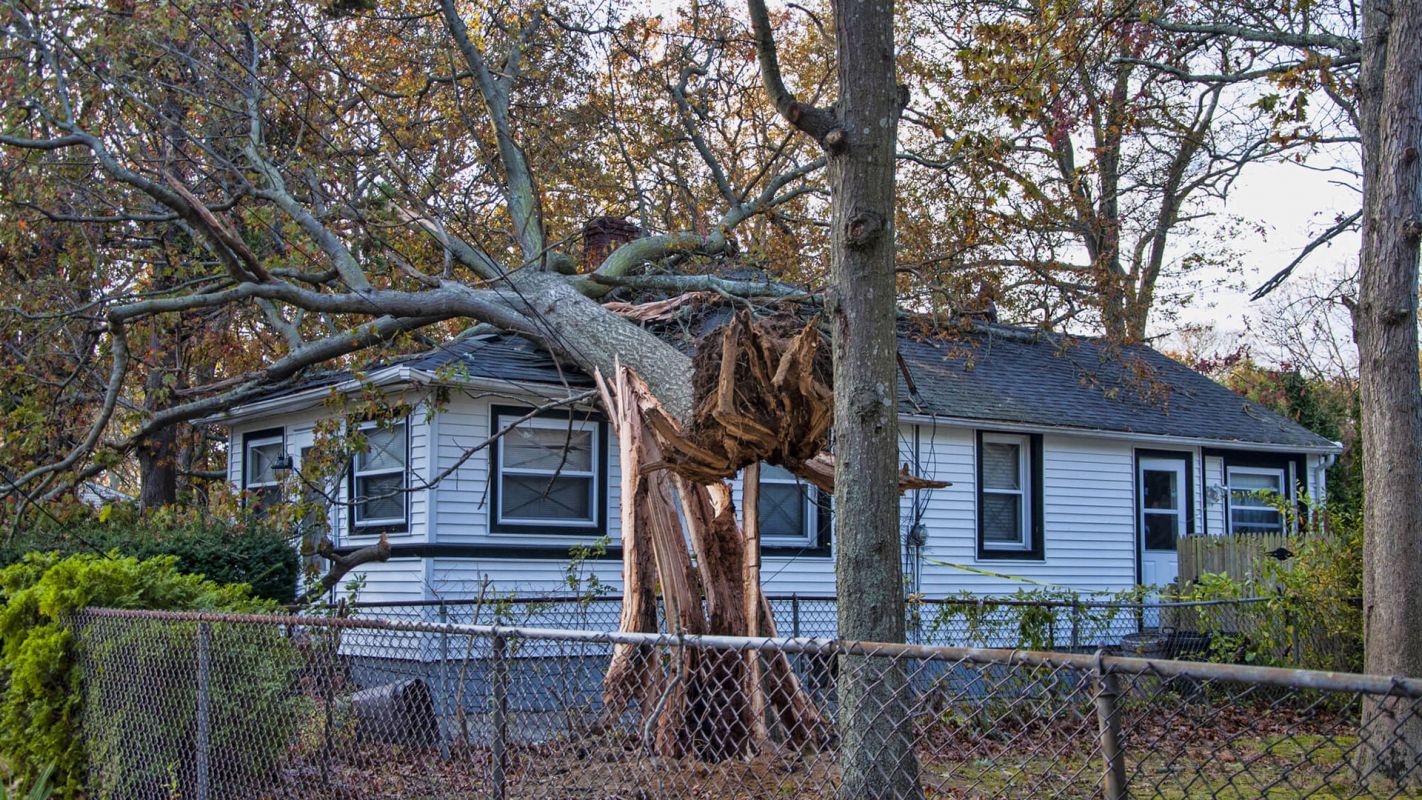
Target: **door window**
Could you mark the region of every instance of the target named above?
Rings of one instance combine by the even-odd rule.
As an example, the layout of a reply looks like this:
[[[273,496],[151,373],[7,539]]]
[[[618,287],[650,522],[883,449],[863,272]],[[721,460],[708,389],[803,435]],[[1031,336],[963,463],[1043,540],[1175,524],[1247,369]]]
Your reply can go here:
[[[1141,508],[1141,523],[1144,549],[1175,551],[1178,539],[1185,530],[1186,506],[1184,500],[1184,463],[1160,458],[1141,461],[1140,486]]]

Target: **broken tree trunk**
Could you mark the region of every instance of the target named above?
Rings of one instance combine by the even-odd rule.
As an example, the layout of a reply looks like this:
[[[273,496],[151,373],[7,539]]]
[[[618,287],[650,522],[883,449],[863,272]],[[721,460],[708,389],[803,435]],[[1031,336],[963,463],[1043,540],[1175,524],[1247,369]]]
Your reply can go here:
[[[761,636],[760,617],[762,592],[760,578],[761,569],[759,519],[759,508],[761,467],[758,461],[744,469],[742,492],[742,529],[744,537],[745,562],[742,603],[748,624],[747,636],[754,637]],[[747,652],[748,683],[752,693],[750,700],[754,736],[757,741],[763,741],[767,734],[765,727],[765,697],[763,689],[762,657],[759,651],[752,649]]]
[[[651,584],[659,586],[669,633],[774,636],[775,628],[761,585],[757,505],[759,463],[783,465],[825,491],[834,492],[834,459],[824,452],[833,413],[828,361],[818,329],[790,315],[758,321],[741,312],[723,327],[703,337],[694,356],[693,411],[685,428],[635,372],[616,363],[611,383],[595,373],[604,404],[618,434],[622,468],[623,630],[646,631],[656,626]],[[818,746],[827,740],[825,721],[796,678],[786,655],[680,650],[665,671],[653,654],[631,647],[617,647],[603,688],[609,722],[636,702],[642,713],[648,746],[661,755],[714,761],[753,755],[767,738],[764,722],[768,712],[795,747]],[[749,473],[743,529],[737,520],[728,479],[744,468]],[[906,468],[898,474],[900,489],[945,486],[909,475]],[[686,547],[688,538],[696,557],[694,568]]]
[[[617,644],[604,681],[603,702],[605,723],[610,724],[633,703],[637,704],[645,722],[653,707],[653,689],[662,683],[661,666],[653,647]],[[656,568],[653,553],[641,537],[624,535],[622,539],[622,576],[624,589],[619,624],[619,631],[655,633],[658,629],[655,586]],[[599,381],[603,401],[615,434],[618,438],[620,464],[636,464],[638,459],[636,437],[623,435],[622,418],[623,411],[612,399],[603,383]],[[620,489],[621,531],[633,531],[638,524],[636,492],[638,486],[624,479]]]
[[[730,486],[724,480],[703,486],[663,469],[662,450],[644,420],[659,407],[644,383],[629,370],[620,369],[612,387],[598,375],[600,389],[619,438],[623,479],[624,610],[621,624],[644,629],[656,624],[644,610],[653,578],[661,588],[669,632],[744,635],[765,627],[758,576],[752,585],[747,579],[750,562],[746,538],[737,522]],[[709,762],[753,755],[764,738],[758,734],[755,698],[762,692],[761,681],[752,680],[747,657],[739,653],[686,649],[675,654],[673,666],[664,673],[654,656],[630,647],[616,648],[604,685],[604,697],[610,717],[621,715],[634,700],[640,704],[651,749],[671,758],[689,755]],[[813,741],[809,733],[821,731],[820,716],[796,683],[777,678],[773,712],[797,742]],[[670,488],[674,484],[687,534],[683,537]],[[694,575],[686,545],[688,538],[697,556]]]

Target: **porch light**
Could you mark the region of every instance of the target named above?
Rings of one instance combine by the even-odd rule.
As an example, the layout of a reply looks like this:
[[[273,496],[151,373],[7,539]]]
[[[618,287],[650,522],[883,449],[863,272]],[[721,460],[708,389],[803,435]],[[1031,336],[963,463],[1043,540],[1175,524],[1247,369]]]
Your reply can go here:
[[[272,461],[272,470],[278,478],[285,478],[287,473],[293,469],[294,465],[292,457],[286,453],[281,453]]]

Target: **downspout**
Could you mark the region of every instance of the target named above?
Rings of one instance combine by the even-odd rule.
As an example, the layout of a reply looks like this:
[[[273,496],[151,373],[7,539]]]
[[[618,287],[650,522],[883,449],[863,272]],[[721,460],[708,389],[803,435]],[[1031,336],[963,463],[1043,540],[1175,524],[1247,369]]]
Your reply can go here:
[[[1315,523],[1318,516],[1316,505],[1320,502],[1326,503],[1326,473],[1337,461],[1338,453],[1327,453],[1322,456],[1313,468],[1313,488],[1324,496],[1314,498],[1315,502],[1310,505],[1309,512],[1310,522]],[[1334,442],[1336,446],[1342,447],[1341,442]],[[1326,526],[1326,517],[1324,517],[1325,524]]]

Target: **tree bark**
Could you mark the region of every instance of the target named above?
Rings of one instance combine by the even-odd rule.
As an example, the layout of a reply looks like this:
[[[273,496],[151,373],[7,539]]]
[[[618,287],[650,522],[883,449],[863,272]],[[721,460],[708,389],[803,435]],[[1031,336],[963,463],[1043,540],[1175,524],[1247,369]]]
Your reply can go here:
[[[895,151],[901,92],[896,87],[893,4],[837,1],[833,4],[837,39],[840,122],[845,136],[843,149],[830,148],[831,221],[833,286],[830,309],[833,338],[835,416],[834,423],[838,635],[849,640],[902,642],[904,638],[904,596],[899,534],[895,304]],[[903,665],[888,659],[843,655],[839,674],[841,798],[921,798]]]
[[[1375,674],[1422,677],[1422,583],[1416,568],[1422,561],[1422,392],[1419,388],[1417,324],[1419,239],[1422,230],[1422,4],[1386,0],[1364,2],[1363,55],[1360,74],[1359,105],[1363,141],[1364,205],[1359,294],[1354,313],[1360,375],[1364,487],[1364,522],[1365,670]],[[1412,767],[1422,752],[1422,719],[1407,713],[1407,707],[1386,697],[1365,703],[1362,770],[1366,776],[1381,774],[1418,784],[1422,778]]]

